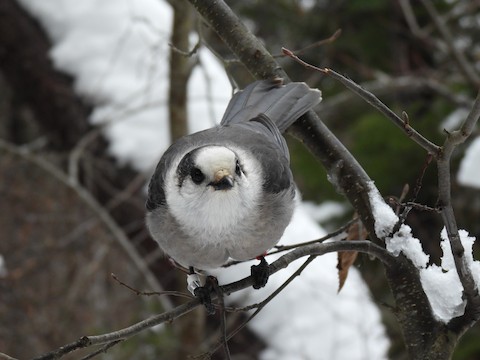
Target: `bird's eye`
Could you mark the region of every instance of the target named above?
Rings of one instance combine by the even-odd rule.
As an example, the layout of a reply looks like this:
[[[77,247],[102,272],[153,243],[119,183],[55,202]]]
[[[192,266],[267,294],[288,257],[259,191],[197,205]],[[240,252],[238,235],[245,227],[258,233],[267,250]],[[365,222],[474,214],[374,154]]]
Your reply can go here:
[[[236,164],[235,173],[239,176],[241,176],[241,168],[238,160],[237,159]]]
[[[205,178],[205,176],[199,168],[194,167],[191,171],[190,173],[192,180],[195,184],[200,184]]]

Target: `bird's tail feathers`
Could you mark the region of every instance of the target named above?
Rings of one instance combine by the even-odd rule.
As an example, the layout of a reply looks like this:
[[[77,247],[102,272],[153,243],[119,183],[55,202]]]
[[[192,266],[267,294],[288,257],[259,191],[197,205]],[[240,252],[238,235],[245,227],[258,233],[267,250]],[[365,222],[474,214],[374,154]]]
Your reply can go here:
[[[282,133],[294,122],[301,116],[321,101],[321,91],[309,88],[305,83],[295,82],[283,85],[277,80],[265,80],[252,83],[243,90],[235,94],[228,105],[221,123],[223,125],[238,123],[247,121],[263,113],[274,122]]]

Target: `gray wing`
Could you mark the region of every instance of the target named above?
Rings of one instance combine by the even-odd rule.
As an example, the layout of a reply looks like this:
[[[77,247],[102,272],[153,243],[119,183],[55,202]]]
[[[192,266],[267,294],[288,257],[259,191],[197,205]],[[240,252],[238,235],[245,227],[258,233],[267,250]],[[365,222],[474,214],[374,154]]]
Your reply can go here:
[[[279,80],[264,80],[262,81],[257,81],[249,85],[243,90],[236,93],[232,98],[221,121],[221,125],[227,125],[246,122],[262,114],[269,118],[278,128],[282,134],[293,122],[321,101],[321,93],[319,90],[310,88],[304,83],[293,82],[283,86]]]
[[[279,147],[281,152],[286,158],[289,164],[290,160],[289,150],[285,140],[280,131],[273,121],[264,114],[261,114],[256,117],[245,122],[234,124],[234,127],[246,129],[260,134],[264,136]]]

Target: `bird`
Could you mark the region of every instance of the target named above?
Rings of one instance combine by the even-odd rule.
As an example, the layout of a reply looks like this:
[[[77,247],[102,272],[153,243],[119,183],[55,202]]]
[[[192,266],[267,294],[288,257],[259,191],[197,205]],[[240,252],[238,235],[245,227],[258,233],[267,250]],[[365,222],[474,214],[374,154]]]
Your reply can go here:
[[[262,255],[277,244],[293,215],[296,187],[290,167],[290,155],[283,132],[301,116],[321,101],[321,92],[301,82],[284,83],[282,78],[255,81],[233,95],[218,126],[179,138],[164,152],[149,182],[146,204],[146,225],[152,237],[168,257],[193,273],[197,270],[208,271],[222,266],[230,259],[242,261],[259,257],[264,269],[266,262]],[[260,279],[255,288],[264,287],[266,279]]]

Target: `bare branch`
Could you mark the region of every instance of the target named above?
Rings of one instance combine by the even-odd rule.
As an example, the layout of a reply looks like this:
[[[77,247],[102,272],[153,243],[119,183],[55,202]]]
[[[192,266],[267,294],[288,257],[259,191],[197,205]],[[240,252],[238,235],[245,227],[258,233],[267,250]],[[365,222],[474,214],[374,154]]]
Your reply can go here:
[[[172,25],[169,68],[170,77],[169,82],[170,86],[168,96],[169,101],[168,108],[169,113],[170,135],[171,140],[174,141],[188,133],[187,108],[187,83],[192,71],[192,59],[177,50],[178,48],[186,52],[189,46],[189,36],[194,26],[194,22],[193,11],[186,0],[170,1],[173,9],[173,21]]]
[[[399,3],[403,13],[406,21],[412,33],[419,37],[424,37],[425,35],[421,29],[418,23],[409,0],[399,0]]]
[[[292,52],[286,48],[282,48],[284,53],[307,68],[320,72],[331,77],[340,82],[367,102],[383,114],[402,130],[409,137],[428,152],[436,156],[441,148],[439,147],[424,137],[409,125],[410,124],[396,114],[382,102],[372,93],[364,89],[353,81],[349,79],[329,68],[320,68],[310,64],[302,60]]]
[[[220,309],[221,325],[221,343],[222,343],[226,359],[229,360],[231,359],[230,350],[228,346],[227,332],[226,323],[226,314],[225,307],[224,296],[219,287],[217,282],[214,287],[217,296]]]
[[[189,312],[201,304],[197,298],[190,301],[162,314],[156,315],[120,330],[105,334],[93,336],[84,336],[74,342],[61,347],[58,349],[36,358],[35,360],[45,360],[58,359],[67,354],[79,349],[97,345],[107,344],[116,341],[127,339],[147,329],[165,322],[169,322]],[[295,260],[307,256],[312,257],[306,263],[310,263],[314,257],[337,251],[355,251],[367,253],[376,257],[380,260],[388,267],[394,267],[396,263],[394,256],[389,253],[383,248],[374,244],[370,241],[337,241],[335,242],[314,244],[296,249],[284,255],[269,265],[270,275],[286,267]],[[250,276],[238,281],[218,287],[219,291],[223,294],[227,295],[246,288],[252,286],[254,282]],[[269,298],[270,299],[281,291],[295,277],[299,274],[298,270],[295,274],[290,277],[289,281],[275,291]],[[215,299],[217,295],[214,292],[212,298]],[[256,313],[261,309],[259,308]]]
[[[196,299],[179,306],[170,311],[146,319],[126,328],[113,332],[101,335],[93,336],[85,336],[72,343],[63,346],[58,349],[38,357],[33,360],[49,360],[58,359],[69,353],[82,348],[109,343],[116,341],[127,339],[136,334],[144,330],[165,322],[172,321],[180,316],[189,312],[199,305],[201,303]]]
[[[233,331],[228,335],[227,341],[233,337],[239,332],[255,317],[259,314],[262,309],[282,291],[297,277],[301,274],[306,267],[317,257],[315,256],[309,256],[309,258],[279,287],[265,299],[259,303],[254,304],[244,307],[240,309],[234,309],[237,311],[247,311],[253,309],[257,310],[252,314],[239,326]],[[211,356],[218,348],[219,346],[218,344],[215,348],[211,349],[208,353],[202,354],[203,355]]]
[[[159,291],[152,292],[140,291],[132,287],[119,279],[116,275],[112,273],[111,275],[113,279],[121,285],[134,293],[138,296],[163,296],[167,295],[172,296],[182,297],[187,298],[192,300],[193,296],[187,293],[182,292],[178,291],[165,291],[157,292]]]
[[[17,359],[12,357],[6,354],[0,352],[0,360],[19,360]]]
[[[81,358],[80,360],[86,360],[91,359],[98,355],[102,353],[106,353],[109,349],[123,341],[124,340],[117,340],[106,344],[102,347],[96,351]]]
[[[474,88],[478,88],[480,85],[480,78],[475,70],[468,61],[463,53],[459,51],[455,45],[454,39],[450,31],[437,11],[430,0],[420,0],[426,9],[440,34],[446,43],[452,56],[456,62],[458,66],[466,81],[471,84]]]
[[[405,75],[407,76],[390,77],[382,74],[382,77],[372,81],[362,82],[362,88],[385,100],[394,99],[404,94],[410,96],[415,96],[427,92],[432,92],[441,96],[454,106],[463,108],[470,109],[473,103],[473,99],[471,99],[467,96],[455,93],[446,86],[439,83],[432,78],[424,78],[417,76]],[[335,119],[342,119],[346,112],[362,100],[359,96],[348,89],[338,94],[323,99],[321,103],[316,108],[320,116],[331,121]]]
[[[124,250],[152,288],[157,291],[163,290],[161,286],[146,264],[121,228],[118,225],[105,208],[101,206],[89,191],[74,181],[72,182],[68,176],[64,172],[48,161],[38,156],[29,153],[1,139],[0,140],[0,148],[8,152],[21,157],[42,169],[66,186],[75,191],[79,198],[87,204],[90,208],[107,227],[110,231],[114,238]],[[165,300],[161,300],[163,305],[166,309],[171,308],[170,302]]]
[[[277,250],[268,253],[267,255],[272,255],[277,253],[282,252],[296,248],[313,244],[317,243],[321,243],[327,240],[335,237],[341,234],[346,232],[351,225],[360,219],[358,217],[354,217],[353,219],[347,222],[347,223],[336,230],[318,239],[313,240],[294,244],[290,245],[276,245],[275,248]]]
[[[458,137],[456,141],[460,143],[464,142],[472,133],[480,117],[480,90],[471,110],[461,127],[459,135],[453,135]]]
[[[270,273],[271,275],[282,269],[287,267],[290,263],[305,256],[313,255],[320,256],[330,252],[347,251],[356,251],[369,254],[379,259],[388,268],[396,265],[395,257],[382,247],[379,246],[370,241],[332,241],[334,242],[310,244],[312,245],[299,247],[284,255],[269,265]],[[230,294],[239,290],[253,285],[253,279],[248,277],[231,284],[225,285],[221,287],[225,294]]]
[[[320,40],[307,46],[300,49],[294,50],[292,50],[293,53],[297,55],[301,55],[309,50],[320,47],[327,44],[330,44],[337,40],[340,36],[342,32],[342,30],[341,29],[337,29],[331,36],[325,39]],[[281,54],[273,55],[274,58],[283,57],[287,56],[286,54],[282,53]]]
[[[404,224],[410,211],[414,208],[418,208],[415,202],[418,196],[422,186],[424,176],[426,171],[432,160],[433,156],[429,153],[427,156],[419,176],[416,181],[415,187],[414,187],[412,196],[409,202],[405,204],[405,206],[402,212],[399,216],[399,220],[392,231],[392,233],[396,233],[400,228],[402,224]],[[422,206],[420,207],[424,210],[429,210],[433,208]]]
[[[480,309],[480,298],[477,287],[465,256],[465,251],[460,238],[457,225],[451,200],[451,157],[456,147],[467,139],[472,132],[480,116],[480,91],[475,101],[472,109],[460,129],[448,134],[443,146],[441,154],[437,159],[438,175],[438,202],[451,246],[456,268],[461,282],[464,289],[464,294],[467,300],[467,306],[472,306],[473,308]],[[480,315],[476,309],[473,320],[478,320]]]

